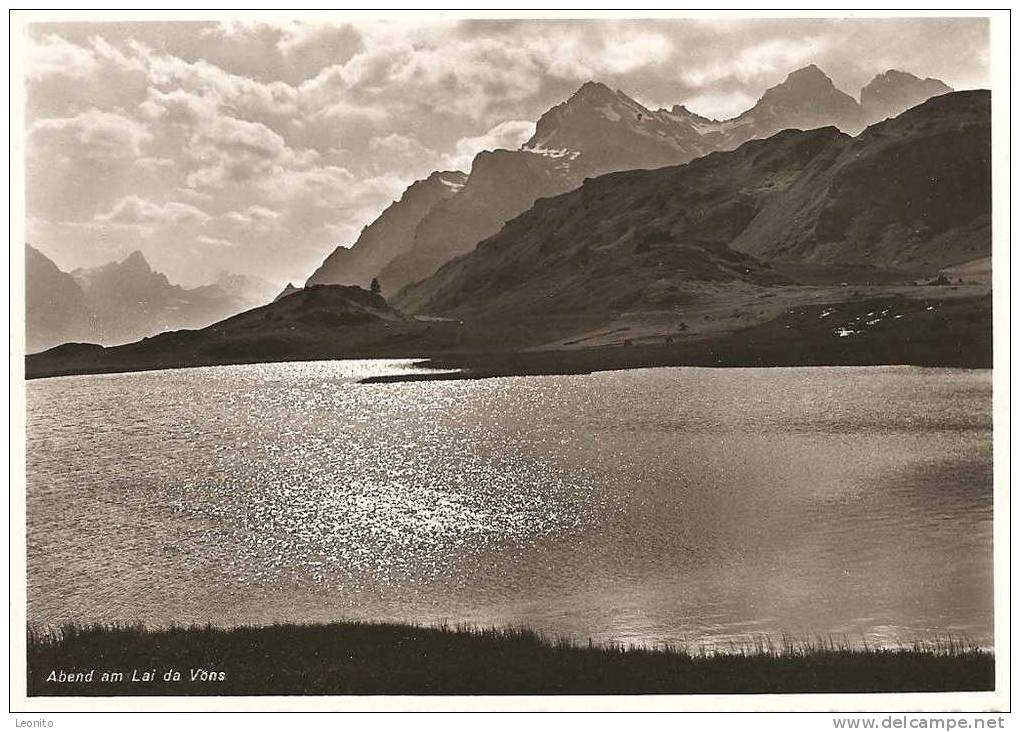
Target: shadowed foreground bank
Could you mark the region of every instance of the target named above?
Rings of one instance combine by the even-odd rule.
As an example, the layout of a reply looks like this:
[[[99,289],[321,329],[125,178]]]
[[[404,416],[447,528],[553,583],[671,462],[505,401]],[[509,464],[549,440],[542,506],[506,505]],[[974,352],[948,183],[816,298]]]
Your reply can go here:
[[[937,302],[899,298],[875,298],[853,304],[818,304],[790,309],[771,321],[719,336],[669,344],[639,343],[629,346],[546,351],[536,350],[507,353],[466,353],[432,357],[418,364],[430,371],[365,378],[363,383],[443,380],[532,375],[581,374],[610,370],[680,366],[734,368],[907,365],[911,366],[992,369],[991,297],[980,297]],[[896,311],[890,318],[868,319]]]
[[[223,628],[199,627],[150,630],[140,626],[65,626],[53,635],[28,633],[28,696],[211,695],[472,694],[780,693],[970,691],[994,689],[994,655],[948,639],[891,650],[857,647],[830,640],[773,642],[763,637],[714,655],[672,647],[653,649],[583,645],[545,638],[529,629],[477,629],[346,622],[330,624]],[[77,680],[60,682],[61,674],[78,674]]]
[[[108,373],[252,363],[365,358],[427,359],[423,367],[456,370],[439,374],[427,372],[368,378],[366,383],[477,378],[524,375],[581,374],[608,370],[672,366],[751,368],[757,367],[902,365],[986,369],[992,367],[992,305],[990,296],[933,298],[892,296],[853,299],[849,302],[802,303],[758,324],[696,337],[676,333],[635,339],[626,327],[618,345],[534,350],[526,335],[539,342],[552,337],[547,320],[515,325],[504,321],[484,322],[390,323],[384,328],[365,325],[338,328],[327,312],[303,313],[299,327],[283,316],[265,325],[263,309],[302,304],[296,294],[283,300],[198,331],[177,331],[123,346],[105,348],[92,344],[67,344],[25,358],[27,379],[81,374]],[[326,286],[301,293],[308,300],[341,297]],[[572,326],[556,323],[565,333],[582,327],[579,320]],[[272,325],[272,338],[262,331]]]

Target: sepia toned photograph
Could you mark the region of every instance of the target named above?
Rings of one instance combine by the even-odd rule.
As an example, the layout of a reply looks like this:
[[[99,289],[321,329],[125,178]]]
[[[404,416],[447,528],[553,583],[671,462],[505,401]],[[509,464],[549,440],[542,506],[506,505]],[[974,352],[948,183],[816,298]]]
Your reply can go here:
[[[993,444],[993,356],[1008,351],[1008,332],[993,330],[993,262],[1009,244],[994,167],[993,112],[999,102],[991,15],[962,15],[505,15],[405,12],[188,18],[28,17],[12,27],[12,93],[23,95],[23,116],[11,115],[23,231],[12,237],[12,354],[22,372],[11,385],[23,398],[23,479],[11,534],[24,542],[11,634],[25,640],[13,688],[37,709],[70,696],[95,708],[133,698],[346,697],[449,699],[455,709],[477,697],[589,697],[668,699],[675,708],[704,695],[735,695],[792,712],[803,695],[827,695],[824,709],[840,709],[840,695],[957,693],[957,708],[1002,693],[1003,575],[995,573],[999,485]]]

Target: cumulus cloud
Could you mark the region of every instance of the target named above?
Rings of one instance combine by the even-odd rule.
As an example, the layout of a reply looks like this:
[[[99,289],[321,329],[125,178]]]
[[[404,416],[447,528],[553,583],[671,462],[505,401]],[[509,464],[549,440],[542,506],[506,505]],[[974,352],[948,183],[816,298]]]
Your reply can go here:
[[[663,33],[636,29],[611,24],[603,27],[596,34],[582,27],[575,30],[549,29],[523,39],[515,39],[511,42],[521,42],[524,49],[535,58],[537,65],[554,75],[566,79],[579,81],[625,74],[671,61],[675,49],[674,42]]]
[[[319,153],[309,149],[295,150],[288,146],[283,136],[264,123],[239,118],[229,115],[214,93],[189,91],[178,89],[166,92],[150,89],[148,97],[140,107],[141,112],[148,117],[179,129],[183,137],[182,148],[190,168],[187,178],[189,187],[221,187],[230,183],[242,183],[271,173],[282,167],[305,167],[316,161]]]
[[[173,225],[200,224],[212,219],[210,215],[197,207],[184,203],[172,201],[160,204],[132,195],[123,198],[108,212],[95,214],[95,221],[134,225],[171,224]]]
[[[534,135],[536,124],[525,120],[511,120],[497,125],[481,135],[459,139],[455,146],[457,152],[447,158],[448,167],[461,170],[469,171],[473,159],[478,153],[484,150],[503,149],[517,149]]]
[[[29,133],[34,144],[47,144],[62,148],[70,152],[73,146],[80,146],[78,151],[94,155],[117,157],[136,157],[141,155],[143,145],[153,137],[143,123],[117,113],[92,109],[71,117],[38,119],[30,126]]]
[[[236,246],[235,243],[225,239],[204,235],[199,235],[196,240],[199,243],[211,246],[218,247],[232,248]]]
[[[157,157],[147,156],[138,159],[135,164],[140,167],[155,172],[176,166],[175,161],[169,158],[163,157]]]
[[[254,39],[269,38],[280,52],[285,55],[296,53],[314,45],[334,45],[339,40],[346,42],[360,37],[356,29],[347,23],[311,22],[295,20],[274,21],[265,20],[230,19],[216,24],[203,30],[202,35],[207,37],[232,41],[242,41]]]
[[[181,89],[214,96],[219,103],[248,114],[291,115],[296,114],[296,89],[283,82],[262,83],[247,77],[229,73],[218,67],[203,60],[189,62],[173,55],[153,53],[142,45],[134,49],[146,62],[149,82],[159,89]]]
[[[406,171],[409,177],[418,178],[425,176],[438,167],[449,167],[448,157],[425,145],[414,136],[394,133],[379,137],[374,137],[369,141],[368,148],[376,170],[399,169]]]
[[[728,92],[710,92],[698,94],[685,100],[685,104],[689,109],[696,110],[700,114],[711,119],[724,119],[734,116],[735,110],[739,111],[750,108],[756,102],[756,97],[739,90]]]
[[[232,73],[201,58],[188,60],[180,56],[155,49],[137,40],[115,45],[99,35],[92,35],[80,43],[73,43],[56,34],[49,34],[30,41],[27,67],[29,79],[38,81],[53,76],[84,78],[100,73],[109,82],[115,78],[120,82],[129,78],[142,87],[163,91],[181,90],[206,95],[242,114],[287,116],[297,113],[297,89],[284,81],[259,81],[243,74]]]
[[[216,117],[222,102],[205,91],[196,92],[180,88],[166,91],[149,87],[147,97],[139,106],[139,110],[144,117],[174,125],[192,126]]]
[[[96,71],[98,62],[94,54],[88,49],[69,42],[57,35],[49,34],[38,40],[30,40],[26,67],[28,79],[39,79],[51,76],[63,76],[71,78],[79,78],[87,76]]]
[[[257,205],[253,205],[242,211],[231,211],[223,214],[223,219],[231,223],[244,226],[261,225],[267,225],[277,221],[281,217],[281,213],[265,206]]]
[[[279,218],[280,213],[264,206],[254,205],[248,208],[248,213],[254,220],[271,220]]]
[[[382,137],[373,138],[370,143],[370,148],[374,153],[393,154],[404,156],[409,156],[429,154],[432,152],[415,138],[397,133],[392,133]]]
[[[240,38],[247,38],[265,32],[273,34],[274,38],[280,36],[279,23],[273,23],[260,20],[251,20],[239,18],[234,18],[219,22],[200,31],[202,36],[217,39],[227,39],[232,40]]]
[[[198,167],[188,175],[188,185],[217,187],[232,183],[242,183],[274,174],[283,169],[294,168],[300,169],[313,164],[319,155],[313,150],[294,150],[288,147],[282,136],[263,124],[224,116],[218,116],[194,129],[185,152]]]
[[[206,203],[214,200],[215,196],[211,193],[188,187],[178,187],[173,190],[173,195],[178,198],[186,198],[198,203]]]
[[[290,22],[282,27],[277,47],[284,56],[292,56],[306,52],[317,47],[323,47],[335,53],[347,48],[357,49],[362,46],[361,34],[349,24]]]
[[[602,63],[593,65],[612,74],[621,74],[631,72],[646,66],[665,63],[673,56],[673,45],[667,37],[660,33],[638,33],[609,44],[601,58]]]
[[[334,122],[338,120],[350,121],[359,118],[368,123],[377,123],[386,121],[390,116],[389,111],[383,106],[356,102],[350,99],[339,98],[332,101],[313,100],[308,106],[310,118],[314,121],[324,120],[328,122]]]
[[[340,224],[343,228],[356,230],[373,219],[390,203],[395,200],[411,181],[402,175],[389,173],[373,176],[358,176],[342,166],[319,166],[300,170],[280,170],[273,176],[262,180],[259,185],[260,193],[276,208],[287,212],[279,221],[281,226],[295,225],[308,229],[328,228]]]
[[[344,62],[327,67],[298,87],[303,103],[321,109],[332,107],[332,116],[337,116],[337,109],[354,111],[380,119],[390,116],[423,111],[489,121],[493,113],[508,109],[537,92],[542,84],[542,70],[534,52],[509,37],[463,37],[442,26],[415,27],[403,25],[375,23],[362,28],[363,48]]]
[[[790,71],[808,63],[819,56],[825,42],[821,38],[809,37],[795,40],[775,39],[750,46],[729,58],[721,59],[700,67],[688,70],[683,73],[683,79],[692,87],[700,87],[726,80],[733,80],[744,82],[778,71]]]
[[[357,176],[346,168],[339,166],[319,166],[302,169],[280,170],[272,177],[262,181],[261,186],[268,198],[279,201],[290,201],[292,205],[302,203],[315,206],[340,209],[358,208],[368,203],[374,203],[381,198],[392,197],[399,192],[406,183],[401,175],[386,175],[363,178]]]

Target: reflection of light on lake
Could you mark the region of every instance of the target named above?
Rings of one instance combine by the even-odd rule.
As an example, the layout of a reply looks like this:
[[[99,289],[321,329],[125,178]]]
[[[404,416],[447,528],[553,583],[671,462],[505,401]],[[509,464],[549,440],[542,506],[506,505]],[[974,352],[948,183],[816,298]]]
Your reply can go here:
[[[591,483],[582,472],[569,477],[547,463],[524,458],[506,436],[491,432],[484,423],[460,425],[441,416],[476,390],[461,382],[415,382],[380,385],[353,385],[350,380],[380,374],[379,365],[371,362],[299,363],[281,381],[279,366],[263,365],[264,380],[259,388],[231,394],[226,405],[234,425],[244,425],[234,439],[215,447],[219,459],[214,480],[167,486],[169,501],[180,510],[217,518],[217,532],[232,526],[243,552],[272,558],[268,563],[253,561],[245,565],[247,573],[272,575],[283,569],[308,568],[314,581],[360,585],[413,578],[424,582],[451,564],[452,556],[483,550],[511,551],[544,534],[569,531],[594,515]],[[281,415],[268,424],[248,418],[255,413]],[[396,373],[407,364],[387,364],[384,373]],[[315,380],[316,388],[308,389],[305,379]]]
[[[989,372],[903,368],[731,369],[656,369],[573,376],[362,384],[357,379],[406,371],[410,361],[272,364],[45,380],[29,382],[29,616],[39,623],[67,619],[219,623],[328,620],[342,617],[429,622],[521,623],[581,639],[726,643],[753,633],[846,634],[876,642],[951,632],[985,643],[991,636],[991,468]]]

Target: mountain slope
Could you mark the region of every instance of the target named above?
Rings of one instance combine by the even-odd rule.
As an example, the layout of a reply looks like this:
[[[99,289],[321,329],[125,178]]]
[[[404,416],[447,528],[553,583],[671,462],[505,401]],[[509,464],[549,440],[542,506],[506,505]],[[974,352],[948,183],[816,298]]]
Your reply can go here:
[[[933,97],[952,92],[952,88],[940,80],[931,78],[920,79],[912,74],[891,69],[878,75],[861,90],[860,101],[865,117],[869,124],[894,116]]]
[[[613,171],[647,167],[654,168],[688,161],[713,149],[717,138],[704,136],[706,120],[681,109],[651,111],[631,98],[600,83],[588,82],[566,101],[543,114],[536,126],[536,134],[518,150],[485,151],[476,156],[464,187],[457,195],[437,204],[419,224],[410,250],[394,260],[378,274],[384,292],[392,293],[435,272],[445,261],[472,250],[479,241],[498,232],[505,222],[529,208],[536,199],[575,189],[585,178]]]
[[[710,122],[678,106],[670,110],[650,110],[618,90],[613,90],[601,83],[587,82],[567,100],[544,113],[537,122],[535,134],[522,146],[523,150],[561,156],[573,171],[573,178],[577,179],[625,169],[655,167],[684,162],[714,149],[713,145],[705,140],[700,126]]]
[[[554,195],[576,188],[586,178],[620,170],[655,168],[684,163],[713,151],[732,149],[749,140],[767,137],[787,128],[806,129],[832,125],[852,134],[863,128],[868,116],[857,100],[839,90],[822,71],[812,65],[791,73],[783,82],[767,90],[753,107],[732,120],[708,120],[678,105],[668,109],[651,110],[619,91],[597,82],[586,82],[568,99],[544,113],[537,122],[535,134],[518,151],[486,151],[477,156],[462,189],[407,218],[398,236],[375,239],[364,235],[351,250],[337,249],[308,282],[365,283],[378,274],[384,292],[390,295],[436,271],[443,263],[472,249],[479,241],[497,233],[505,222],[526,210],[537,198]],[[868,100],[882,98],[882,110],[902,111],[927,90],[940,94],[940,82],[911,85],[905,75],[884,81],[878,78],[868,86]],[[382,243],[399,240],[399,246]],[[355,273],[346,278],[340,272]]]
[[[785,129],[810,129],[826,126],[834,126],[844,132],[854,134],[865,126],[865,117],[862,109],[854,98],[836,88],[830,78],[815,65],[811,64],[788,75],[782,83],[768,89],[753,107],[735,118],[720,123],[723,139],[717,149],[731,149],[751,139],[765,138]]]
[[[806,132],[788,131],[768,140],[749,142],[735,152],[710,154],[685,165],[651,171],[630,171],[589,179],[577,191],[538,201],[532,209],[508,223],[499,234],[479,244],[475,251],[446,265],[433,277],[401,293],[398,304],[406,310],[462,316],[498,312],[526,313],[669,307],[686,304],[700,286],[719,283],[770,284],[780,279],[761,263],[727,246],[766,204],[789,187],[803,171],[832,156],[847,137],[832,127]]]
[[[321,284],[337,284],[367,286],[391,260],[409,251],[413,243],[416,228],[434,205],[453,196],[463,186],[467,176],[459,171],[433,172],[428,178],[417,181],[407,188],[399,200],[390,205],[378,218],[364,229],[355,244],[349,248],[337,247],[308,279],[305,286]]]
[[[93,316],[86,301],[85,294],[72,276],[60,270],[54,262],[30,245],[26,245],[25,273],[26,291],[26,348],[29,353],[72,340],[89,340],[94,338]]]
[[[406,311],[463,317],[674,307],[686,305],[720,282],[730,287],[750,287],[782,281],[763,261],[857,262],[934,267],[970,260],[990,251],[987,211],[989,199],[988,92],[944,94],[854,139],[832,127],[804,131],[788,130],[767,139],[748,142],[734,151],[714,153],[679,167],[612,174],[589,180],[578,190],[540,201],[470,253],[444,265],[433,277],[401,292],[396,304]]]
[[[388,263],[378,274],[383,293],[395,293],[408,284],[428,276],[453,256],[471,250],[479,240],[498,231],[505,221],[529,207],[538,196],[556,194],[574,186],[573,178],[551,158],[530,152],[498,150],[482,152],[475,157],[470,174],[461,190],[456,195],[436,203],[417,225],[411,247]]]
[[[958,92],[936,97],[892,119],[873,126],[849,142],[832,165],[800,180],[787,196],[764,212],[733,241],[733,247],[761,258],[830,264],[843,263],[927,269],[947,267],[990,255],[991,153],[990,122],[990,96],[987,91]]]
[[[273,298],[272,302],[276,302],[292,294],[301,290],[302,288],[295,287],[292,283],[288,282],[282,290]]]

